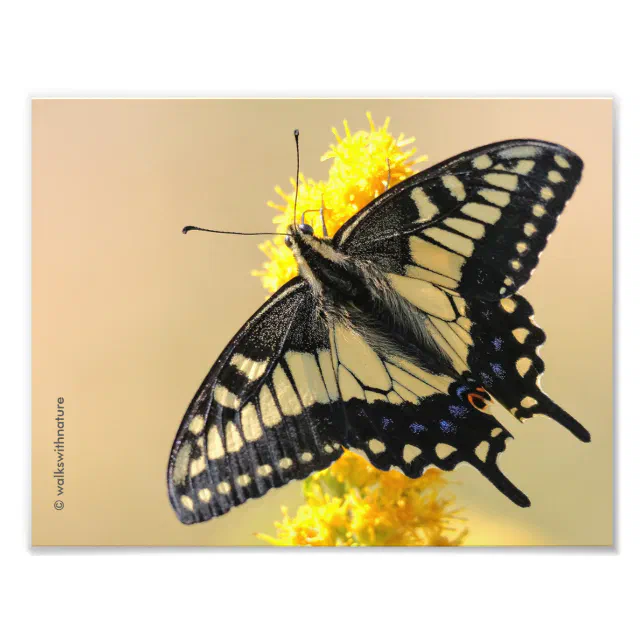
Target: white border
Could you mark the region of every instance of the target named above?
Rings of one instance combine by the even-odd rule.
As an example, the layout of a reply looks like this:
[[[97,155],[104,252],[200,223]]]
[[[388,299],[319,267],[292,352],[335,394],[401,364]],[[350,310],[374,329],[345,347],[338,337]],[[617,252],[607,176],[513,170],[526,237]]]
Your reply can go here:
[[[555,642],[616,638],[630,626],[638,633],[636,602],[642,594],[631,579],[644,549],[641,464],[643,427],[637,406],[642,395],[640,315],[644,202],[641,198],[644,105],[642,99],[640,21],[628,2],[614,1],[608,6],[559,1],[410,3],[288,2],[255,3],[59,2],[22,1],[4,9],[0,50],[3,72],[0,128],[3,304],[3,389],[4,394],[2,578],[9,596],[3,630],[17,629],[16,641],[186,641],[251,640],[286,641],[395,641],[410,636],[421,640]],[[618,346],[626,357],[618,360],[617,421],[618,520],[616,552],[608,550],[416,550],[331,552],[110,550],[33,553],[28,547],[30,321],[29,214],[30,110],[27,96],[616,96],[616,169]]]

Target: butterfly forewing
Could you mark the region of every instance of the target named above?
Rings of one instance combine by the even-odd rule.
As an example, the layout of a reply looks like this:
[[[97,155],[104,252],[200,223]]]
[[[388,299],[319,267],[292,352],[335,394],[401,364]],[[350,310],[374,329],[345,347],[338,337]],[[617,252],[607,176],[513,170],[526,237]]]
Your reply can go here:
[[[558,218],[580,179],[583,165],[579,157],[564,147],[540,141],[518,140],[494,144],[465,153],[418,174],[383,194],[341,228],[333,242],[352,255],[372,258],[386,271],[458,291],[462,296],[497,300],[512,294],[527,282]]]
[[[168,473],[169,492],[173,507],[181,521],[188,524],[202,521],[225,513],[233,507],[295,479],[301,479],[333,462],[343,451],[338,439],[337,401],[339,396],[331,365],[328,331],[316,316],[310,292],[305,282],[295,279],[273,296],[249,321],[224,351],[202,385],[184,417],[172,451]]]

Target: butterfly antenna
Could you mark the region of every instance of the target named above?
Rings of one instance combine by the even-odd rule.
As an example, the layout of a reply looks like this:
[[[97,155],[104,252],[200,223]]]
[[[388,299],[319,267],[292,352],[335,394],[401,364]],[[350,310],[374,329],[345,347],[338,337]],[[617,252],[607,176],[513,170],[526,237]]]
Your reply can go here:
[[[227,231],[207,229],[199,227],[193,226],[185,226],[182,230],[182,234],[186,234],[191,231],[201,231],[219,234],[238,235],[246,236],[265,235],[278,235],[287,236],[287,233],[273,232],[249,232]]]
[[[295,128],[294,133],[296,148],[297,165],[296,174],[296,184],[294,206],[294,218],[293,225],[296,226],[296,220],[297,204],[299,189],[300,158],[299,151],[299,130]],[[302,219],[302,223],[304,223],[304,219]]]

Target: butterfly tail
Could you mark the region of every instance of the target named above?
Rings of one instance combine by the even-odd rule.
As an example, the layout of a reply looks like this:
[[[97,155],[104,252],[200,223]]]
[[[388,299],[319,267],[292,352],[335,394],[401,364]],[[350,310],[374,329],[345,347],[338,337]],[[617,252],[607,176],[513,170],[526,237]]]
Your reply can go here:
[[[531,503],[529,498],[505,476],[496,464],[482,463],[479,461],[473,460],[469,462],[479,471],[501,492],[510,500],[520,507],[530,507]]]
[[[579,422],[553,401],[544,394],[539,402],[539,407],[538,412],[551,418],[556,421],[570,432],[577,438],[583,442],[590,442],[591,438],[590,434]]]

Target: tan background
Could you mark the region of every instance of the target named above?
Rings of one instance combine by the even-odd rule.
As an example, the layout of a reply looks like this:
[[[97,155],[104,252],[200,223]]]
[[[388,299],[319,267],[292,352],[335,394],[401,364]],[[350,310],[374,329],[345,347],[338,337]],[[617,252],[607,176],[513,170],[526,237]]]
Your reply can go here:
[[[503,139],[534,137],[564,144],[580,154],[586,165],[584,176],[524,293],[530,300],[549,339],[540,353],[548,366],[542,382],[547,392],[590,430],[594,441],[586,446],[546,417],[506,425],[516,436],[501,459],[502,470],[532,499],[531,509],[516,508],[474,471],[462,467],[449,476],[469,519],[470,544],[602,545],[612,543],[612,103],[608,100],[34,100],[33,104],[33,419],[32,524],[34,545],[258,545],[253,532],[271,532],[283,503],[294,509],[301,498],[297,482],[202,525],[185,527],[176,520],[166,497],[165,472],[170,447],[185,408],[220,350],[266,297],[258,280],[248,274],[264,260],[253,239],[179,233],[186,224],[242,230],[271,230],[272,211],[265,205],[277,183],[286,188],[294,170],[293,128],[300,128],[303,173],[324,180],[329,166],[318,161],[333,139],[329,128],[347,118],[353,129],[367,128],[365,112],[371,110],[377,125],[391,115],[391,131],[416,136],[419,153],[430,155],[423,168],[469,148]],[[66,470],[64,510],[54,511],[55,483],[53,478],[56,398],[66,398]]]

